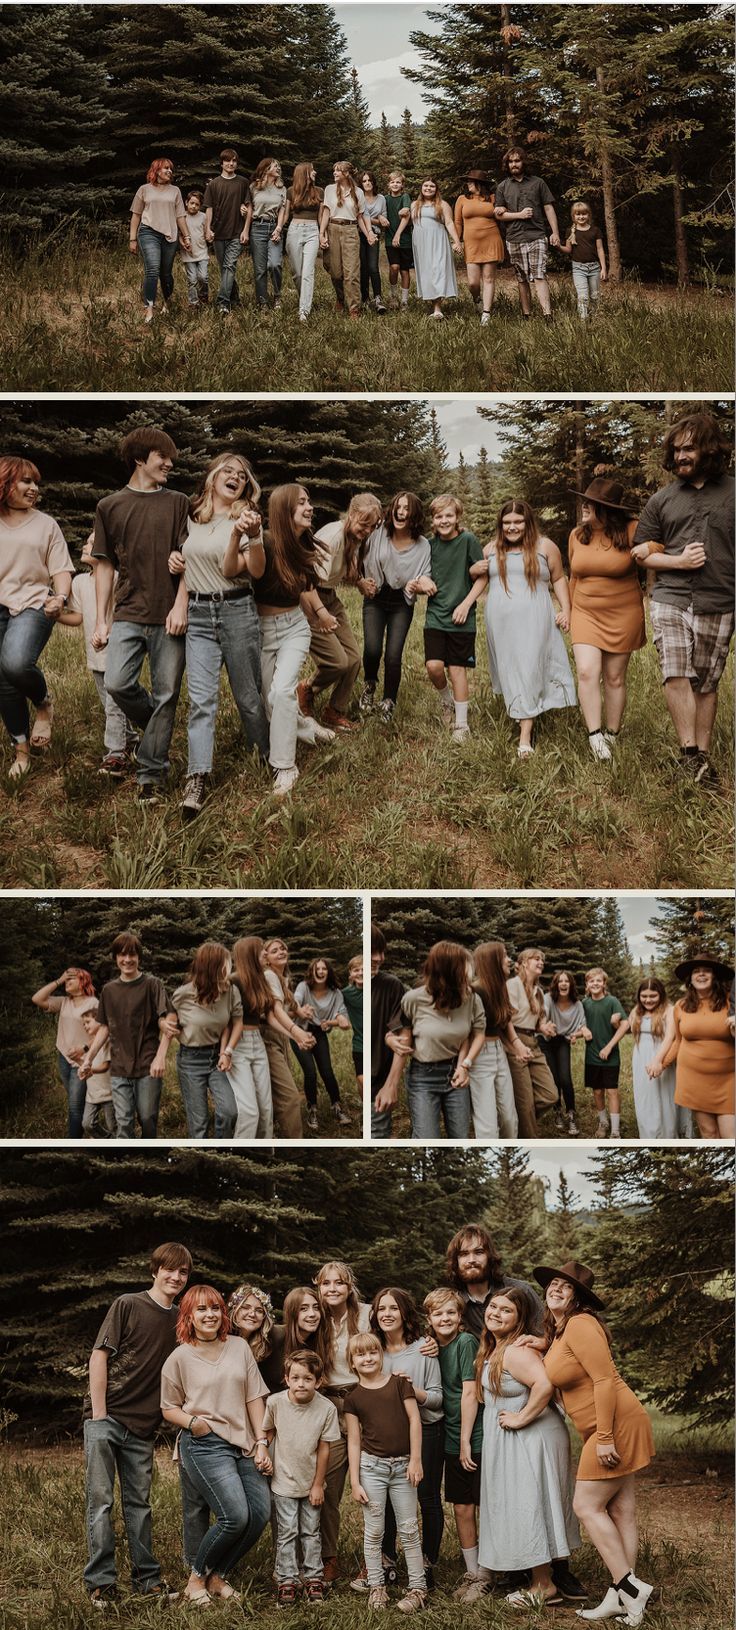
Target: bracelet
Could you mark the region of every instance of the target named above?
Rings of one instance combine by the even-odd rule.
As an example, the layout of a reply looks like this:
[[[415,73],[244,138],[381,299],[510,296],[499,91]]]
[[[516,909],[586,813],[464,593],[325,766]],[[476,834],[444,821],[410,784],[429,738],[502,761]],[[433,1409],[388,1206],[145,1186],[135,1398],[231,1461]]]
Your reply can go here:
[[[268,1438],[259,1438],[255,1440],[255,1447],[263,1446],[268,1447]]]
[[[199,1418],[197,1414],[191,1416],[189,1426],[187,1429],[191,1431],[194,1424]]]

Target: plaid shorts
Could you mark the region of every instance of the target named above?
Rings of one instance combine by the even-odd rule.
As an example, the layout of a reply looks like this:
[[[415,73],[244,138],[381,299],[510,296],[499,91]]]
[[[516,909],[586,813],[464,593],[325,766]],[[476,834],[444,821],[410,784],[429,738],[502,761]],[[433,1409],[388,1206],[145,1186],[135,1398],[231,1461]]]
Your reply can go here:
[[[687,678],[696,692],[706,694],[715,692],[725,666],[734,629],[734,616],[733,612],[696,614],[691,606],[683,608],[661,601],[652,601],[650,609],[654,642],[661,668],[663,682],[675,678]]]
[[[547,239],[542,237],[528,242],[517,242],[507,239],[507,247],[511,263],[514,268],[517,279],[521,282],[545,278],[547,263]]]

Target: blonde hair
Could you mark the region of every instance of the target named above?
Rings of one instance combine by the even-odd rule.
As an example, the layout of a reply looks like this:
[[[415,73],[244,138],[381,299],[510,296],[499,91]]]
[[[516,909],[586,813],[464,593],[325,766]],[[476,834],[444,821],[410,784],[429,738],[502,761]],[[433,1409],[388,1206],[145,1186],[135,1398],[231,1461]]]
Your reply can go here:
[[[463,1300],[459,1293],[450,1287],[438,1287],[427,1294],[422,1305],[429,1318],[443,1306],[450,1304],[454,1306],[460,1317],[464,1314],[465,1308]]]
[[[343,544],[346,581],[356,583],[361,575],[367,540],[356,536],[354,528],[360,517],[373,517],[374,527],[379,525],[384,510],[377,496],[370,492],[362,492],[354,495],[351,499],[343,521]]]
[[[448,492],[440,494],[431,501],[430,506],[430,513],[433,519],[439,510],[452,506],[455,511],[457,520],[461,521],[464,511],[464,507],[462,501],[453,494]]]
[[[349,1265],[343,1261],[333,1260],[323,1263],[312,1281],[319,1289],[328,1272],[334,1272],[348,1286],[348,1294],[346,1308],[347,1316],[348,1333],[350,1337],[357,1335],[360,1304],[360,1295],[355,1277]],[[326,1314],[331,1317],[329,1309],[325,1309]]]
[[[235,520],[245,508],[257,506],[261,493],[261,488],[247,459],[240,454],[230,451],[224,451],[216,456],[206,468],[201,487],[193,497],[190,503],[190,516],[193,521],[203,524],[211,520],[214,513],[213,486],[216,475],[225,463],[236,460],[242,465],[246,479],[245,494],[231,504],[228,514],[228,518]]]
[[[351,1335],[347,1345],[346,1357],[349,1367],[356,1374],[353,1358],[375,1350],[383,1357],[383,1346],[378,1336],[371,1332],[362,1332]]]
[[[392,170],[389,174],[387,180],[387,184],[391,182],[391,180],[396,179],[400,181],[403,185],[405,182],[405,174],[399,170]]]
[[[586,993],[591,978],[595,975],[599,975],[604,980],[604,990],[607,991],[608,987],[608,976],[605,970],[600,967],[595,967],[586,971],[585,977]]]
[[[338,171],[339,175],[335,180],[335,184],[337,193],[338,207],[342,207],[345,201],[346,196],[351,196],[354,202],[357,215],[358,209],[358,199],[354,168],[348,160],[337,161],[332,169]]]
[[[585,210],[592,225],[593,225],[593,220],[591,208],[584,200],[574,200],[571,206],[571,226],[569,236],[569,241],[572,245],[577,243],[575,220],[575,210]]]
[[[347,970],[349,977],[358,967],[363,968],[363,956],[359,955],[350,959]]]
[[[516,971],[522,982],[530,1005],[537,1013],[540,1018],[544,1011],[544,1002],[541,988],[538,982],[533,982],[529,976],[528,965],[531,959],[539,957],[544,962],[544,954],[539,948],[527,947],[520,952],[516,961]]]

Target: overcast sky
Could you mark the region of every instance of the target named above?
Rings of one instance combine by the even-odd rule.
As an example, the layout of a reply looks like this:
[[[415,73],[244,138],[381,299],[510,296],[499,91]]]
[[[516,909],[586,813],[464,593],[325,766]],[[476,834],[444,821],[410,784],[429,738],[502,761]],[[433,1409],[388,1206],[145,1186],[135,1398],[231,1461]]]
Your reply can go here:
[[[416,30],[432,33],[439,32],[441,25],[428,19],[425,7],[413,4],[397,4],[389,3],[365,4],[340,4],[334,7],[338,21],[345,32],[352,63],[357,68],[362,88],[370,109],[372,121],[378,124],[384,111],[390,124],[398,124],[407,106],[417,122],[423,121],[427,111],[419,86],[402,77],[401,67],[419,66],[420,57],[409,45],[409,32]]]
[[[583,1148],[571,1148],[569,1144],[561,1141],[554,1144],[549,1144],[538,1150],[527,1145],[526,1150],[530,1165],[536,1175],[542,1178],[547,1184],[547,1208],[553,1208],[560,1170],[564,1170],[567,1179],[578,1201],[585,1207],[590,1207],[596,1195],[591,1182],[591,1169],[588,1151]]]

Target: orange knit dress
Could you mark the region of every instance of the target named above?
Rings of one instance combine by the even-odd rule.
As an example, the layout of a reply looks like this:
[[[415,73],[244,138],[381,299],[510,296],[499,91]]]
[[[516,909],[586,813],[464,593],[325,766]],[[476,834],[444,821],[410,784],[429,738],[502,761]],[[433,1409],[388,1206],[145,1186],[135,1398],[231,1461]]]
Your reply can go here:
[[[683,1011],[682,1001],[674,1006],[675,1040],[664,1059],[665,1065],[676,1059],[675,1104],[713,1115],[734,1115],[734,1076],[735,1044],[729,1028],[727,1007],[713,1011],[707,998],[694,1013]]]
[[[595,531],[588,546],[582,543],[577,528],[569,536],[568,551],[571,576],[570,587],[572,608],[570,633],[572,644],[585,644],[613,654],[623,654],[642,648],[646,642],[643,596],[639,583],[636,564],[628,551],[617,550],[601,530]],[[631,521],[629,529],[629,543],[633,540],[637,522]]]
[[[560,1391],[565,1410],[584,1440],[577,1472],[578,1479],[595,1481],[618,1478],[641,1469],[647,1465],[655,1453],[652,1429],[647,1413],[616,1370],[604,1330],[591,1314],[577,1313],[570,1317],[561,1335],[555,1337],[543,1361],[550,1382]],[[616,1467],[603,1467],[596,1454],[596,1444],[612,1440],[620,1457]]]
[[[456,233],[462,241],[466,263],[477,264],[503,261],[505,253],[503,240],[493,213],[493,195],[488,201],[478,196],[468,197],[461,195],[456,201],[454,208],[454,221]]]

